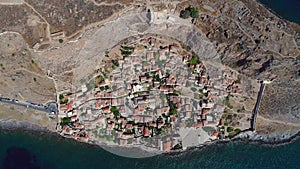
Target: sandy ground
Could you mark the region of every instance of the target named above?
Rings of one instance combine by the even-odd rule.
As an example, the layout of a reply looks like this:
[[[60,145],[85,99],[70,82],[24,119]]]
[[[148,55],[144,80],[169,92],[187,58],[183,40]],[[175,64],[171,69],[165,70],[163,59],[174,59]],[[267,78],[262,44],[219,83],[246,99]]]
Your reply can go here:
[[[11,33],[7,33],[0,36],[0,49],[1,53],[0,58],[0,94],[3,97],[8,97],[12,99],[16,99],[20,100],[29,101],[37,103],[44,103],[50,100],[56,100],[55,87],[53,81],[49,79],[40,67],[31,56],[32,56],[25,42],[21,36],[17,34]]]
[[[264,135],[273,134],[283,134],[287,132],[295,132],[300,130],[300,124],[291,123],[287,123],[280,121],[276,121],[268,119],[266,119],[262,117],[258,116],[257,118],[257,122],[256,127],[257,133]]]
[[[51,131],[55,131],[56,124],[56,120],[54,119],[50,119],[46,113],[44,112],[39,111],[25,108],[26,107],[12,105],[5,103],[0,103],[0,119],[3,121],[8,121],[13,120],[25,122],[42,127],[44,127]]]

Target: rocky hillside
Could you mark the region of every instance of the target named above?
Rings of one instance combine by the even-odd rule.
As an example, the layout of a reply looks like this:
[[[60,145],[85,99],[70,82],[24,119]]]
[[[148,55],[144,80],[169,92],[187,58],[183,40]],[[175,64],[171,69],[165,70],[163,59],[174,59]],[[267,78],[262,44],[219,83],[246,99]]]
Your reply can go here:
[[[204,0],[194,0],[188,3],[183,1],[177,8],[177,13],[181,10],[191,5],[199,9],[199,18],[194,21],[195,25],[199,28],[214,45],[221,57],[221,62],[235,69],[251,78],[261,80],[271,80],[274,82],[266,88],[260,111],[260,115],[269,119],[279,120],[294,123],[300,123],[300,109],[299,104],[300,98],[298,94],[300,89],[299,77],[300,75],[300,26],[294,23],[281,19],[270,12],[260,4],[253,0],[212,1]]]

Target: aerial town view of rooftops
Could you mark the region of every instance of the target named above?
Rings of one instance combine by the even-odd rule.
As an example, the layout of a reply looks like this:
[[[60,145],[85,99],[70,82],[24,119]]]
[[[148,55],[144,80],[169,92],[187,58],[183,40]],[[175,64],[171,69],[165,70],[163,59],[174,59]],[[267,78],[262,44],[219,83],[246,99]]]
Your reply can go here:
[[[107,51],[105,56],[106,60],[104,67],[96,70],[82,86],[79,90],[59,94],[60,103],[58,116],[60,120],[58,130],[64,136],[74,138],[84,142],[99,143],[103,142],[112,145],[141,145],[165,152],[178,149],[185,149],[192,146],[196,146],[214,140],[232,136],[249,127],[249,115],[241,113],[244,108],[232,111],[233,97],[242,95],[241,80],[238,73],[226,68],[215,74],[208,74],[208,68],[195,54],[186,49],[179,43],[173,40],[160,38],[159,36],[150,35],[137,38],[133,42],[120,44]]]

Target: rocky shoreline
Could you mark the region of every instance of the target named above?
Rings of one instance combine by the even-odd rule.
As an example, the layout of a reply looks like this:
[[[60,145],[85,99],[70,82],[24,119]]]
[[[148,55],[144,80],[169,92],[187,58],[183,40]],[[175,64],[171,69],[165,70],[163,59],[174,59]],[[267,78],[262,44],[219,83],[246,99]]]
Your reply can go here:
[[[294,133],[290,132],[284,134],[278,135],[272,134],[274,135],[260,135],[250,130],[245,130],[240,133],[231,139],[218,140],[200,145],[199,146],[191,147],[185,150],[174,150],[170,152],[164,154],[171,156],[175,156],[183,154],[191,151],[198,150],[205,147],[220,144],[225,144],[231,142],[243,142],[251,144],[267,146],[279,146],[291,143],[299,139],[300,137],[300,130]],[[127,155],[133,152],[138,152],[137,150],[131,151],[134,149],[139,149],[143,151],[142,153],[145,157],[147,156],[145,150],[147,149],[140,148],[136,146],[132,147],[120,147],[105,145],[106,144],[101,145],[81,142],[76,140],[64,137],[60,135],[56,132],[48,130],[47,128],[41,127],[37,125],[26,122],[13,120],[0,120],[0,131],[14,131],[27,132],[39,135],[50,135],[59,139],[67,139],[68,141],[72,141],[78,144],[85,146],[100,147],[106,150],[122,156],[129,156]],[[129,157],[138,158],[131,154]],[[154,153],[152,152],[148,152],[149,154]],[[122,150],[118,151],[118,149],[119,148]]]
[[[292,142],[300,138],[300,130],[296,131],[298,132],[287,132],[283,134],[277,135],[279,134],[261,135],[252,131],[246,131],[242,132],[231,139],[233,141],[244,141],[259,144],[275,146],[287,144]]]
[[[7,130],[16,131],[20,130],[25,131],[29,131],[46,132],[51,132],[46,128],[27,122],[23,121],[11,120],[0,120],[0,131],[3,130]]]
[[[294,133],[287,133],[280,135],[265,135],[265,136],[257,134],[257,133],[250,130],[245,130],[240,133],[234,137],[230,139],[217,140],[215,141],[206,143],[198,146],[192,147],[190,147],[186,150],[181,150],[173,151],[167,154],[171,156],[175,156],[180,155],[184,153],[188,153],[190,151],[196,151],[203,148],[215,145],[224,144],[226,144],[232,142],[241,142],[249,144],[252,144],[260,146],[267,146],[272,147],[281,146],[292,143],[297,140],[300,139],[300,129],[298,132]]]

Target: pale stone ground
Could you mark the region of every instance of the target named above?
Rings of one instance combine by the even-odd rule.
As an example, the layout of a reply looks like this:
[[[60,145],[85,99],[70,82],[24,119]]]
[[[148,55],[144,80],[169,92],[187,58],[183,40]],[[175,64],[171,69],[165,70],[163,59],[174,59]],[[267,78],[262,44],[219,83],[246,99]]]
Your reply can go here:
[[[185,148],[195,146],[202,144],[203,144],[208,141],[209,141],[209,135],[201,128],[196,128],[198,129],[192,128],[180,128],[179,133],[179,134],[182,139],[182,143],[183,149],[187,149]]]
[[[81,86],[80,80],[85,78],[98,68],[106,51],[121,41],[129,37],[140,34],[152,33],[165,35],[174,38],[191,47],[192,50],[202,58],[214,59],[219,57],[213,45],[206,39],[204,35],[200,33],[192,26],[190,22],[169,14],[161,13],[160,19],[155,19],[149,24],[147,23],[146,14],[144,13],[140,13],[138,14],[122,16],[115,20],[111,21],[100,27],[86,31],[79,39],[74,41],[75,42],[65,44],[63,48],[59,47],[53,48],[43,52],[36,53],[35,57],[45,70],[49,70],[54,73],[57,77],[62,76],[65,71],[71,71],[74,77],[70,82],[75,86]],[[58,81],[58,88],[62,90],[65,84]]]
[[[23,4],[23,0],[0,0],[0,5],[19,5]]]

